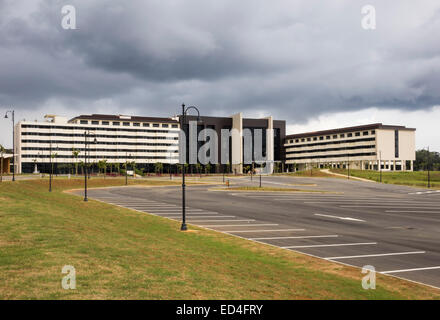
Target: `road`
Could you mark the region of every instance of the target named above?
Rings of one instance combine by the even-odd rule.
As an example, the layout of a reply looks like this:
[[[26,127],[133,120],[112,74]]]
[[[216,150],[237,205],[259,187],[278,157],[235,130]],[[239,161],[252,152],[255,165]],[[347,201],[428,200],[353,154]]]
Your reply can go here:
[[[262,178],[263,186],[309,190],[311,192],[256,192],[218,191],[213,185],[187,186],[188,223],[223,232],[248,239],[308,254],[328,260],[359,267],[370,265],[378,272],[434,286],[440,288],[440,192],[408,187],[336,178],[316,178],[277,176],[266,176]],[[181,187],[146,188],[142,187],[117,187],[111,188],[89,190],[89,197],[106,202],[173,219],[181,220]],[[258,177],[231,178],[232,186],[258,186]]]

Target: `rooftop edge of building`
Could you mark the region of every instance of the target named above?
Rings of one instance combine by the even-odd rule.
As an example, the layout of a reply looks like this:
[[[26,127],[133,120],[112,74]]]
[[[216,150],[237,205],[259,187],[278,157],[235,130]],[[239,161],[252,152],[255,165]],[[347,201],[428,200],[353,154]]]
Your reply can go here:
[[[354,131],[358,131],[376,129],[384,129],[399,130],[403,130],[416,131],[416,128],[408,128],[404,126],[394,125],[384,125],[381,123],[376,123],[372,124],[369,124],[357,126],[346,127],[326,130],[317,131],[301,133],[296,134],[286,135],[285,139],[308,137],[324,135],[342,133]]]

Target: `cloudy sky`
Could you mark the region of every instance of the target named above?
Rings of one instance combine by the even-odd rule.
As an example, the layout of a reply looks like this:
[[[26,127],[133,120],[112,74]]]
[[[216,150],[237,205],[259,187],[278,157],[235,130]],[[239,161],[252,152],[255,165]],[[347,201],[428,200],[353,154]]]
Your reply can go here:
[[[316,0],[240,0],[133,0],[127,1],[103,0],[0,0],[0,113],[12,105],[16,112],[16,119],[40,120],[48,113],[70,116],[93,113],[133,114],[151,116],[169,116],[178,113],[181,102],[198,106],[204,115],[228,115],[242,111],[246,117],[273,116],[287,121],[289,133],[377,122],[417,127],[417,147],[421,148],[430,145],[432,149],[440,151],[437,128],[440,117],[440,2],[436,0],[363,1],[353,0],[320,1]],[[361,27],[361,8],[368,4],[376,8],[376,30],[366,30]],[[64,30],[61,25],[63,15],[60,11],[65,4],[76,7],[76,30]],[[10,147],[10,122],[0,117],[0,143]]]

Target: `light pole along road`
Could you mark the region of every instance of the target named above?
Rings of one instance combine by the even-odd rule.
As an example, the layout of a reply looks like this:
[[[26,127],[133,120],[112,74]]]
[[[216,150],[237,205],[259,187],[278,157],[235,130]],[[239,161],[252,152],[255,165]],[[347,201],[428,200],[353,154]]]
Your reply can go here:
[[[186,201],[185,194],[186,190],[185,179],[185,167],[187,152],[185,147],[184,154],[181,155],[182,159],[181,163],[182,169],[182,220],[181,231],[185,231],[187,230],[186,219]],[[185,104],[182,104],[182,114],[180,120],[180,125],[181,129],[184,133],[183,138],[186,139],[187,135],[185,131],[186,117],[188,110],[193,109],[197,111],[197,122],[201,121],[200,120],[200,113],[197,107],[193,106],[190,106],[185,108]],[[181,152],[183,152],[183,148],[181,148]],[[182,143],[182,141],[179,142]]]
[[[96,136],[95,134],[91,134],[90,131],[85,131],[84,134],[84,161],[85,159],[84,166],[84,182],[85,180],[84,189],[84,201],[86,202],[88,201],[87,192],[88,169],[88,161],[87,151],[89,148],[87,147],[88,143],[88,137],[93,136],[94,136],[94,142],[96,145],[97,141]]]
[[[12,130],[13,128],[12,134],[13,150],[12,148],[13,157],[12,155],[13,172],[13,176],[12,181],[15,181],[15,170],[16,172],[15,165],[15,111],[13,110],[8,110],[10,111],[6,111],[5,116],[4,118],[8,119],[8,113],[10,113],[12,117],[11,119],[12,121]]]

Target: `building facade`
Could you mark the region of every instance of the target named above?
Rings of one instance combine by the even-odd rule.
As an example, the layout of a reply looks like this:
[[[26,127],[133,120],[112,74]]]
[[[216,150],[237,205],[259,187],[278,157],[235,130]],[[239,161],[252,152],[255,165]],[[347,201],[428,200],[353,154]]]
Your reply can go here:
[[[135,163],[136,168],[142,168],[148,172],[152,171],[155,164],[160,163],[168,167],[170,171],[177,172],[177,165],[179,161],[179,145],[180,117],[165,118],[116,115],[101,115],[93,114],[79,116],[69,120],[63,117],[52,115],[45,115],[45,121],[39,122],[20,121],[16,126],[15,134],[16,160],[16,173],[25,173],[50,172],[53,165],[56,172],[71,172],[73,167],[80,163],[85,162],[85,151],[87,150],[87,161],[92,167],[97,168],[99,162],[105,160],[108,165],[123,165],[127,162]],[[262,119],[244,119],[240,113],[229,117],[202,117],[197,125],[198,132],[206,128],[214,129],[220,137],[222,129],[237,129],[238,135],[231,135],[229,151],[230,172],[243,173],[243,140],[241,136],[244,129],[260,129],[264,131],[263,148],[269,161],[283,160],[283,143],[285,135],[285,121],[275,121],[270,117]],[[266,129],[274,129],[274,135],[266,135]],[[196,120],[194,116],[187,116],[187,122]],[[219,145],[218,154],[221,158],[221,150]],[[204,143],[199,142],[198,148]]]
[[[135,117],[118,115],[82,115],[69,120],[57,116],[47,115],[44,122],[31,122],[21,121],[16,126],[16,155],[18,173],[43,172],[50,172],[52,164],[58,169],[67,167],[79,162],[85,162],[85,151],[87,146],[88,163],[96,166],[99,161],[105,160],[110,164],[123,164],[128,161],[141,165],[160,163],[174,164],[178,163],[178,147],[179,127],[178,118]]]
[[[412,171],[415,158],[415,129],[402,126],[384,125],[380,123],[366,125],[290,135],[286,136],[285,145],[284,143],[286,163],[290,170],[302,170],[314,167],[350,168],[355,169]]]

